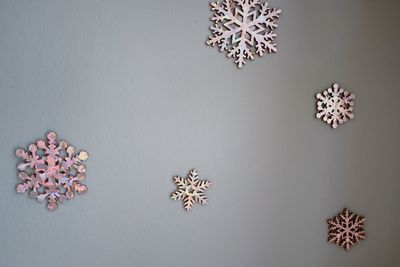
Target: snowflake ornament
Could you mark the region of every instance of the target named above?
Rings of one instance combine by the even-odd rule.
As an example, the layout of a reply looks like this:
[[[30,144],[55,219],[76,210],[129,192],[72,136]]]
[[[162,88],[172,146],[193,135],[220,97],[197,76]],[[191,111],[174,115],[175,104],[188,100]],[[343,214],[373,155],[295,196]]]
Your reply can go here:
[[[218,44],[220,52],[227,51],[227,56],[236,58],[235,62],[240,69],[246,63],[245,60],[249,59],[253,60],[255,53],[262,57],[265,52],[271,53],[277,51],[276,44],[274,40],[277,35],[273,30],[278,26],[276,22],[282,10],[268,7],[268,3],[263,3],[258,0],[224,0],[224,2],[211,2],[211,9],[214,13],[211,19],[215,24],[210,27],[212,34],[206,44],[213,46]]]
[[[77,194],[82,194],[88,191],[88,187],[81,182],[86,178],[86,167],[81,162],[85,161],[88,157],[88,153],[84,150],[77,153],[74,147],[70,145],[65,141],[58,141],[56,132],[50,132],[47,136],[47,142],[44,140],[39,140],[34,144],[29,145],[28,151],[22,148],[16,149],[16,156],[25,161],[17,166],[20,171],[18,175],[22,182],[18,184],[16,189],[18,193],[22,193],[29,192],[29,196],[41,202],[47,201],[47,208],[51,211],[57,210],[59,204],[72,199]]]
[[[333,243],[344,248],[347,252],[354,244],[358,243],[362,240],[366,239],[365,222],[365,217],[356,214],[352,212],[345,208],[342,213],[338,215],[331,219],[328,219],[329,229],[329,237],[328,242]]]
[[[197,202],[203,205],[208,204],[208,199],[203,192],[211,186],[211,182],[204,180],[199,180],[198,173],[197,171],[193,169],[190,172],[187,178],[183,178],[179,176],[176,176],[173,178],[177,188],[175,192],[171,194],[171,199],[176,200],[183,200],[184,207],[186,211],[190,211],[192,208],[195,202]]]
[[[342,124],[348,120],[354,118],[353,110],[355,95],[348,92],[348,90],[341,88],[336,82],[332,87],[322,92],[317,94],[316,97],[318,99],[317,106],[318,111],[316,115],[317,118],[322,118],[326,123],[331,125],[334,129],[338,127],[338,125]]]

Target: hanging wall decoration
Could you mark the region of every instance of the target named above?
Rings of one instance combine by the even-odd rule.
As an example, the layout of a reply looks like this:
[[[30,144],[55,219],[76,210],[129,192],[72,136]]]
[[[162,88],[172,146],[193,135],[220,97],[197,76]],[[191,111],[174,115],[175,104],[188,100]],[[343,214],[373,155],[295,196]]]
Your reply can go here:
[[[348,92],[348,90],[341,88],[336,82],[332,87],[322,92],[317,94],[316,97],[318,99],[317,106],[318,113],[317,111],[316,117],[322,119],[334,129],[348,120],[354,118],[353,110],[355,95]]]
[[[179,176],[176,176],[173,178],[177,188],[175,192],[171,194],[171,199],[176,200],[183,200],[183,204],[186,211],[190,211],[192,208],[195,202],[197,202],[203,205],[208,204],[208,200],[204,192],[207,189],[211,186],[211,182],[204,180],[199,180],[198,173],[197,171],[193,169],[190,172],[187,178],[183,178]]]
[[[24,160],[24,162],[18,165],[19,172],[18,176],[22,181],[17,187],[17,193],[23,193],[28,192],[30,197],[42,202],[47,200],[47,207],[50,211],[57,210],[58,204],[73,199],[76,193],[81,194],[87,192],[88,188],[82,182],[86,177],[86,167],[81,163],[88,158],[88,154],[85,150],[77,153],[74,147],[70,145],[65,141],[58,141],[56,132],[50,132],[47,136],[47,141],[43,140],[39,140],[34,144],[29,145],[28,151],[22,148],[16,149],[16,156]]]
[[[365,222],[365,217],[356,214],[352,212],[345,208],[342,213],[339,214],[333,218],[328,219],[329,229],[329,236],[328,243],[334,243],[343,248],[347,251],[349,251],[351,247],[362,240],[366,239]]]
[[[246,59],[254,60],[255,53],[262,57],[265,52],[271,53],[277,51],[276,43],[274,41],[277,35],[273,30],[278,26],[276,20],[280,17],[281,9],[270,8],[267,3],[263,3],[258,0],[225,0],[222,2],[211,2],[211,9],[214,13],[211,19],[215,25],[210,27],[212,34],[206,44],[210,46],[218,45],[220,52],[228,51],[226,56],[236,58],[235,62],[240,69],[245,63]]]

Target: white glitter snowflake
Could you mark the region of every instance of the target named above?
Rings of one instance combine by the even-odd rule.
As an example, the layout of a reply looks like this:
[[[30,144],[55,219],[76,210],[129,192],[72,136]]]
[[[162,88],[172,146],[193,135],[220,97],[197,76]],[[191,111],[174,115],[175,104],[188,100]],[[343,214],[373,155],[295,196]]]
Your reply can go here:
[[[318,99],[317,106],[318,111],[316,115],[317,118],[322,118],[326,123],[330,124],[333,128],[337,128],[341,124],[345,122],[349,119],[353,119],[354,117],[353,110],[355,95],[349,93],[346,89],[340,88],[338,83],[333,84],[333,88],[329,88],[321,93],[316,94],[316,98]]]
[[[197,202],[203,205],[208,204],[208,199],[203,192],[211,186],[211,182],[204,180],[199,180],[198,176],[198,172],[195,170],[191,170],[187,178],[183,178],[179,176],[175,176],[173,179],[178,189],[170,195],[173,200],[183,200],[184,207],[186,211],[190,211],[193,206],[195,202]]]
[[[81,151],[76,155],[75,148],[64,141],[57,142],[57,135],[54,131],[47,134],[47,142],[44,140],[39,140],[34,144],[29,145],[29,152],[20,147],[16,151],[16,156],[25,161],[17,166],[20,171],[18,175],[22,182],[17,187],[17,193],[29,192],[29,196],[41,202],[47,200],[47,208],[52,211],[57,209],[60,202],[64,202],[73,198],[76,193],[81,194],[87,192],[87,186],[81,183],[86,177],[86,166],[80,163],[88,158],[88,153],[85,151]]]
[[[224,0],[224,3],[216,2],[211,2],[211,9],[214,13],[211,20],[216,24],[210,27],[213,35],[208,38],[207,45],[214,46],[218,44],[220,52],[227,50],[227,56],[236,58],[235,62],[240,69],[246,63],[244,59],[249,59],[253,60],[255,54],[262,56],[266,51],[269,53],[277,51],[276,45],[273,41],[277,35],[273,30],[278,27],[276,21],[279,17],[281,10],[268,7],[268,3],[261,3],[260,0]]]
[[[352,212],[345,208],[341,214],[339,214],[333,218],[328,220],[329,228],[329,237],[328,242],[333,243],[344,248],[347,252],[354,244],[358,243],[362,240],[366,239],[365,222],[365,217],[356,214]]]

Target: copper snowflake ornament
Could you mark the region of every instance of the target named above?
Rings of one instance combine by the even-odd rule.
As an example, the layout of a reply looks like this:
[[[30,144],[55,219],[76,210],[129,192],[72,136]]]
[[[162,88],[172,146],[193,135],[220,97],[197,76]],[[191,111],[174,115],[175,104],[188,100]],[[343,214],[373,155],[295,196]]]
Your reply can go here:
[[[365,222],[365,217],[356,214],[352,212],[345,208],[342,213],[339,214],[332,219],[328,219],[329,229],[329,236],[328,243],[334,243],[343,248],[348,252],[354,244],[358,243],[362,240],[366,239]]]
[[[316,115],[317,118],[320,118],[335,129],[338,125],[342,124],[348,120],[354,118],[353,110],[355,95],[348,92],[348,90],[341,88],[336,82],[332,87],[322,92],[317,94],[316,97],[318,99],[317,106],[318,111]]]
[[[195,202],[197,202],[203,205],[208,204],[208,199],[203,192],[211,186],[211,182],[204,180],[199,180],[197,171],[193,169],[190,172],[187,178],[183,178],[179,176],[176,176],[173,178],[177,188],[175,192],[171,194],[171,199],[176,200],[183,200],[184,207],[186,211],[190,211],[192,208]]]
[[[74,147],[70,145],[65,141],[58,141],[56,132],[50,132],[47,136],[47,141],[43,140],[39,140],[34,144],[29,145],[28,151],[22,148],[16,149],[16,156],[25,161],[17,166],[20,171],[18,175],[22,182],[18,184],[16,189],[18,193],[23,193],[28,192],[30,197],[42,202],[47,200],[47,208],[51,211],[56,210],[59,204],[72,199],[77,194],[87,193],[88,187],[81,182],[86,178],[86,167],[81,163],[88,158],[88,154],[85,150],[77,153]]]
[[[227,51],[227,56],[236,58],[235,62],[240,69],[247,59],[253,60],[255,53],[262,57],[265,52],[271,53],[277,51],[276,44],[274,41],[277,35],[273,30],[277,28],[276,20],[280,17],[281,9],[270,8],[267,3],[263,3],[258,0],[225,0],[222,2],[211,2],[211,9],[214,13],[211,19],[215,25],[210,27],[212,34],[206,44],[213,46],[218,45],[220,52]]]

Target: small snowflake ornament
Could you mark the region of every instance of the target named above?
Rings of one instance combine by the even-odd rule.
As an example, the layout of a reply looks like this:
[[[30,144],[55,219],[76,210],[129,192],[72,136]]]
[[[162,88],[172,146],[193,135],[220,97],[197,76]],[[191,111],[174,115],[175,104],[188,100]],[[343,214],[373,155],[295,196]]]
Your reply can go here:
[[[88,187],[81,182],[86,178],[86,167],[81,163],[88,158],[88,154],[85,150],[77,153],[74,147],[70,145],[65,141],[58,141],[56,132],[50,132],[47,136],[47,141],[43,140],[39,140],[34,144],[29,145],[28,150],[21,148],[16,149],[16,156],[24,161],[18,165],[19,172],[18,176],[22,182],[18,184],[16,189],[18,193],[23,193],[28,192],[30,197],[42,202],[47,200],[47,207],[51,212],[58,208],[59,203],[65,202],[72,199],[77,194],[82,194],[88,191]]]
[[[336,82],[332,87],[322,92],[317,94],[316,97],[318,99],[317,106],[318,113],[317,111],[316,117],[322,119],[327,123],[331,125],[334,129],[338,127],[338,125],[342,124],[348,120],[354,118],[353,110],[355,95],[348,92],[348,90],[341,88]]]
[[[214,23],[210,28],[212,34],[206,44],[213,46],[218,45],[220,52],[227,51],[227,56],[236,58],[235,62],[240,69],[247,59],[253,60],[255,53],[262,57],[265,52],[271,53],[277,51],[275,40],[277,34],[273,31],[277,26],[276,20],[280,17],[281,9],[270,8],[267,3],[263,3],[258,0],[225,0],[222,2],[211,2],[211,9],[214,13],[211,19]]]
[[[183,178],[179,176],[176,176],[173,178],[177,188],[175,192],[171,194],[171,199],[176,200],[183,200],[184,207],[186,211],[190,211],[192,208],[195,202],[197,202],[203,205],[208,204],[208,199],[203,192],[211,186],[211,182],[204,180],[199,180],[198,173],[197,171],[193,169],[190,172],[187,178]]]
[[[339,214],[332,219],[328,219],[329,229],[329,236],[328,243],[334,243],[343,248],[348,252],[354,244],[358,243],[362,240],[366,239],[365,222],[365,217],[356,214],[352,212],[345,208],[342,213]]]

